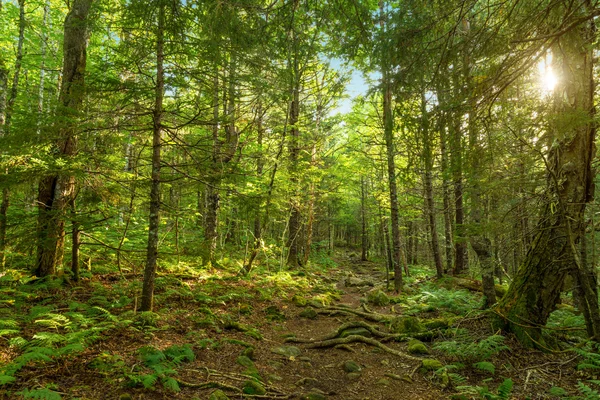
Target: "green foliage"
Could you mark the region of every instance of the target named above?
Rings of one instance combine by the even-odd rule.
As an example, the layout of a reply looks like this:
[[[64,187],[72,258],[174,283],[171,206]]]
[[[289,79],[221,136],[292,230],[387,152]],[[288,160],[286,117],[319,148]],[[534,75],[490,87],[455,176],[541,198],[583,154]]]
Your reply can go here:
[[[505,337],[500,335],[493,335],[476,343],[468,340],[463,342],[451,341],[439,342],[433,347],[436,349],[442,351],[458,360],[465,361],[475,361],[486,360],[492,356],[510,348],[503,344]]]
[[[473,367],[481,371],[487,372],[492,375],[496,374],[495,373],[495,366],[493,363],[485,361],[481,361],[483,362],[478,362],[473,364]]]
[[[505,379],[498,387],[495,394],[492,390],[491,392],[486,386],[458,386],[456,389],[460,391],[462,394],[473,395],[477,395],[479,399],[492,400],[510,400],[510,394],[512,391],[513,385],[513,381],[510,379]]]
[[[29,389],[25,389],[21,391],[16,393],[20,395],[25,399],[48,400],[61,400],[62,398],[60,394],[48,388],[41,389],[35,389],[31,390]]]
[[[153,388],[157,382],[161,382],[164,388],[169,391],[175,392],[179,392],[180,388],[177,381],[173,376],[177,374],[177,367],[184,362],[190,362],[195,359],[195,355],[190,344],[174,345],[167,348],[162,351],[152,346],[146,346],[139,349],[138,352],[142,361],[144,366],[152,372],[150,373],[137,373],[127,374],[130,384],[134,386],[140,385],[147,389]]]
[[[417,295],[409,297],[407,301],[409,308],[406,313],[418,313],[424,310],[423,304],[436,309],[440,309],[448,311],[458,315],[464,315],[476,309],[480,306],[480,302],[479,297],[468,291],[464,290],[451,290],[437,287],[430,284],[424,286],[423,290]]]

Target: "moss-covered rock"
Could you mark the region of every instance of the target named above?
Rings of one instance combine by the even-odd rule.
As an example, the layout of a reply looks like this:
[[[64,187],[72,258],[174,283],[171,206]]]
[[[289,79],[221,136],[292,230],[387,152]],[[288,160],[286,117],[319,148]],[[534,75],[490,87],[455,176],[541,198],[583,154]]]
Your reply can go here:
[[[304,297],[298,294],[296,294],[291,298],[292,303],[299,307],[305,307],[307,304],[307,299]]]
[[[244,394],[255,395],[265,395],[267,392],[263,385],[256,381],[252,380],[247,380],[244,384],[242,391]]]
[[[359,364],[352,360],[348,360],[344,362],[343,361],[342,366],[343,370],[348,373],[356,373],[361,371],[362,369]]]
[[[386,306],[391,303],[389,298],[382,290],[378,289],[375,289],[368,292],[366,297],[369,304],[372,304],[378,306]]]
[[[359,372],[352,372],[347,374],[347,378],[351,380],[356,380],[360,379],[361,375],[361,373]]]
[[[299,315],[300,317],[310,319],[315,319],[318,317],[318,313],[312,308],[305,308]]]
[[[299,356],[301,352],[299,348],[294,346],[278,346],[280,347],[275,347],[271,349],[271,352],[275,354],[281,355],[285,357],[290,358]]]
[[[255,360],[255,351],[254,347],[247,347],[242,351],[241,355],[244,356],[253,361]]]
[[[452,323],[452,320],[448,318],[436,318],[438,319],[433,319],[426,321],[423,322],[423,326],[428,330],[441,329],[448,329]]]
[[[244,367],[249,368],[255,368],[254,362],[248,357],[243,355],[241,356],[240,356],[236,359],[236,363]]]
[[[424,344],[424,343],[416,339],[413,339],[408,342],[408,352],[412,354],[429,354],[429,350],[427,348]]]
[[[435,359],[423,359],[422,362],[421,369],[420,367],[421,372],[434,371],[439,369],[443,367],[443,364],[439,361]]]
[[[229,397],[221,390],[215,390],[215,391],[211,393],[208,400],[229,400]]]
[[[389,327],[392,332],[397,333],[417,333],[421,332],[425,330],[418,317],[410,316],[404,316],[393,319],[389,324]]]

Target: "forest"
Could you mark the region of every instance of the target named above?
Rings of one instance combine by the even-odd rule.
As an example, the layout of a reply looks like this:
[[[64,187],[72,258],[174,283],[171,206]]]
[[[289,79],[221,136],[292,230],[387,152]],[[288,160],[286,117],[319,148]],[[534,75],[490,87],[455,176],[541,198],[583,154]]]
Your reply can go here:
[[[504,399],[600,400],[600,312],[596,264],[600,247],[597,241],[596,154],[599,0],[0,0],[0,399],[306,399]]]

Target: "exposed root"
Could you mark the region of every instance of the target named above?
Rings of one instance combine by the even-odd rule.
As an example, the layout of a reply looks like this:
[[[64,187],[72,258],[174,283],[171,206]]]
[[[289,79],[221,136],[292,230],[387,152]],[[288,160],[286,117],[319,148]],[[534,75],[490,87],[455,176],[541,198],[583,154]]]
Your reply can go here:
[[[205,382],[199,383],[192,383],[184,381],[180,379],[177,379],[178,384],[183,387],[186,387],[198,389],[209,389],[213,388],[216,389],[220,389],[237,393],[241,393],[241,389],[234,386],[228,385],[220,382],[214,381]]]
[[[334,315],[339,314],[350,315],[354,315],[359,316],[367,320],[374,322],[379,322],[384,323],[389,321],[395,317],[391,316],[385,315],[372,312],[367,312],[363,311],[355,310],[349,308],[337,306],[331,306],[324,308],[317,308],[316,311],[317,313],[322,314]]]
[[[394,338],[399,335],[382,332],[375,327],[371,325],[361,321],[355,321],[351,322],[345,323],[340,326],[333,332],[319,339],[304,339],[291,337],[285,339],[286,342],[303,343],[312,343],[320,341],[324,341],[333,339],[337,338],[346,330],[353,328],[363,328],[367,330],[376,337],[389,339],[390,338]]]
[[[371,345],[380,349],[388,353],[407,359],[416,361],[420,361],[423,359],[416,357],[412,356],[400,351],[391,348],[385,345],[379,341],[375,339],[362,336],[358,335],[350,335],[344,338],[337,338],[320,341],[318,341],[311,343],[306,347],[311,348],[323,348],[332,347],[337,345],[353,343],[359,342]]]

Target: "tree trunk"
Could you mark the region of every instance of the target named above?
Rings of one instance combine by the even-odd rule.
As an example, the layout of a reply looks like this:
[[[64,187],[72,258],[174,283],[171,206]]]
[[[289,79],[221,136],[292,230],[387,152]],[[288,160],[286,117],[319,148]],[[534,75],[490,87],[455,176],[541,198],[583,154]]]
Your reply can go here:
[[[429,129],[429,119],[425,94],[424,92],[421,96],[421,127],[423,139],[423,157],[425,169],[424,180],[426,203],[426,210],[430,234],[432,251],[435,265],[437,278],[442,278],[444,270],[440,252],[438,234],[437,229],[433,191],[433,179],[432,177],[433,163],[432,138]]]
[[[445,246],[445,257],[446,261],[445,266],[445,272],[448,273],[453,270],[453,248],[452,225],[453,215],[450,197],[450,183],[448,177],[449,168],[448,168],[447,135],[446,133],[445,114],[440,117],[440,123],[439,127],[440,137],[441,162],[442,176],[442,181],[444,216],[444,228],[445,238],[444,242]]]
[[[299,146],[299,130],[298,126],[300,109],[300,78],[298,39],[292,26],[293,53],[293,98],[290,106],[289,117],[290,131],[289,154],[290,165],[289,169],[290,179],[290,185],[293,191],[290,201],[289,234],[287,242],[288,252],[287,261],[287,265],[296,268],[301,266],[300,251],[301,215],[300,209],[299,186],[298,166],[300,149]]]
[[[78,116],[84,97],[84,76],[86,68],[87,44],[87,19],[93,0],[75,0],[65,20],[64,33],[62,83],[59,95],[59,107],[57,112],[65,122],[60,122],[56,127],[58,131],[58,139],[56,143],[57,155],[66,159],[72,158],[77,153],[77,139],[76,130],[77,124],[73,122]],[[75,177],[61,174],[44,177],[40,181],[38,191],[38,234],[36,276],[42,277],[55,273],[58,262],[62,257],[64,244],[64,223],[66,209],[74,197],[75,191]]]
[[[367,219],[367,195],[366,180],[364,176],[361,176],[361,261],[368,261],[368,242]]]
[[[15,69],[9,98],[6,100],[7,80],[8,70],[5,68],[3,60],[0,60],[0,91],[2,92],[0,99],[0,137],[9,135],[11,122],[14,106],[18,92],[19,81],[22,62],[25,25],[25,0],[19,0],[19,35],[17,45],[17,52],[15,62]],[[7,214],[10,203],[10,192],[8,187],[2,188],[2,198],[0,206],[0,268],[4,268],[6,259],[6,236],[8,220]]]
[[[523,343],[533,346],[546,347],[541,331],[558,302],[565,277],[569,273],[583,277],[585,273],[578,248],[578,244],[585,232],[584,214],[587,202],[592,201],[594,190],[591,164],[595,156],[594,88],[593,75],[593,45],[595,32],[593,20],[587,19],[559,38],[553,52],[554,69],[561,77],[556,86],[554,95],[555,113],[549,122],[548,143],[553,143],[545,159],[548,177],[545,200],[535,234],[526,256],[507,293],[495,309],[501,317],[505,328],[515,333]],[[587,14],[588,2],[579,12]]]
[[[146,261],[142,291],[140,311],[152,311],[153,307],[154,293],[154,285],[157,266],[160,216],[160,185],[162,134],[163,102],[164,94],[164,48],[165,8],[165,4],[161,1],[159,5],[156,38],[156,76],[155,101],[153,115],[152,166],[149,221],[147,250]]]

